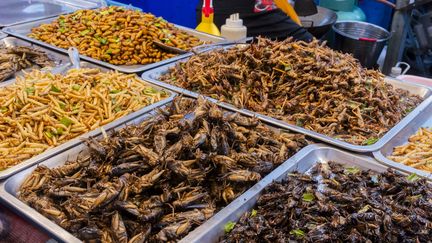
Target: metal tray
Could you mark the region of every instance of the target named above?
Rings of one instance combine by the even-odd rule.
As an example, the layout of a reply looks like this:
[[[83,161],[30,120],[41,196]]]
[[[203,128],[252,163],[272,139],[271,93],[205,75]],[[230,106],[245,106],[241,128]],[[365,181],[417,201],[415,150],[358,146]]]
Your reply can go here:
[[[408,143],[408,138],[413,135],[417,132],[419,128],[424,127],[432,127],[432,104],[430,104],[416,117],[411,122],[404,124],[404,125],[395,136],[390,139],[380,150],[373,152],[373,155],[379,162],[391,167],[404,171],[408,173],[415,173],[420,176],[425,177],[430,180],[432,180],[432,174],[422,170],[416,169],[412,167],[399,163],[393,161],[387,158],[387,156],[391,155],[395,147]]]
[[[16,37],[27,40],[31,42],[36,43],[40,45],[45,46],[60,52],[67,53],[67,49],[60,48],[50,44],[31,38],[27,36],[31,31],[32,28],[40,26],[42,24],[50,23],[57,18],[50,18],[48,19],[40,20],[29,23],[17,25],[9,27],[3,29],[4,32]],[[135,73],[145,71],[165,64],[170,63],[189,56],[194,55],[191,53],[186,53],[175,57],[158,62],[150,64],[142,65],[115,65],[89,57],[84,55],[79,55],[83,59],[116,70],[127,73]],[[201,40],[206,41],[210,41],[216,43],[221,42],[225,40],[224,38],[212,35],[182,26],[174,25],[178,28],[185,31],[190,34],[197,37]],[[210,48],[201,50],[204,51],[210,49]]]
[[[33,44],[30,42],[16,38],[17,37],[9,37],[11,36],[1,39],[0,37],[0,46],[4,44],[7,48],[8,47],[26,46],[35,48],[44,52],[48,55],[49,58],[53,60],[55,65],[53,68],[66,64],[70,61],[68,56],[63,54],[58,53],[49,49]],[[2,82],[6,82],[11,79],[12,79],[16,76],[14,75],[18,75],[22,74],[23,70],[16,72],[12,77]],[[35,68],[35,65],[24,70],[25,71]]]
[[[25,179],[30,175],[37,166],[38,165],[33,165],[32,167],[22,171],[12,176],[0,184],[0,201],[2,201],[13,210],[22,215],[41,227],[50,234],[57,239],[64,242],[81,242],[81,241],[65,230],[49,219],[39,213],[16,197],[20,186]],[[80,143],[40,163],[50,168],[62,165],[68,160],[73,160],[80,154],[85,155],[86,149],[87,148],[84,143]],[[145,119],[155,114],[155,110],[153,110],[141,115],[141,116],[127,122],[117,124],[117,126],[113,126],[105,129],[107,132],[111,129],[118,129],[133,124],[137,124],[141,122]],[[285,167],[288,162],[289,165],[291,159],[290,158],[274,170],[280,170],[281,167]],[[102,136],[99,128],[92,134],[98,136]],[[284,130],[270,126],[269,127],[277,132],[282,132]],[[200,227],[189,233],[189,235],[196,235],[195,231],[203,227]],[[231,208],[231,203],[226,207]],[[297,158],[296,154],[291,158]],[[186,235],[186,239],[190,239],[190,237]],[[237,198],[234,202],[239,200],[241,198]],[[220,212],[226,211],[223,208]],[[254,190],[255,186],[249,190]],[[272,171],[269,175],[274,173]],[[209,225],[206,222],[205,225]]]
[[[101,128],[96,129],[88,132],[61,144],[55,147],[49,149],[42,153],[20,163],[16,165],[5,170],[0,171],[0,180],[7,178],[20,171],[35,164],[39,163],[60,153],[81,143],[83,139],[101,134]],[[167,91],[170,97],[145,107],[141,109],[130,114],[113,121],[107,124],[102,127],[104,130],[108,130],[112,128],[120,125],[136,118],[156,108],[164,105],[172,101],[176,95],[174,92]],[[71,64],[69,63],[52,72],[55,73],[62,73],[66,71],[71,68]],[[87,62],[82,62],[80,67],[87,68],[99,68],[98,66]],[[0,83],[0,88],[1,88],[14,83],[16,79],[12,79],[7,82]],[[147,82],[141,80],[141,81],[158,90],[161,90],[161,88]],[[107,71],[107,69],[101,68],[102,71]]]
[[[0,32],[0,39],[2,39],[8,36],[7,35],[7,34],[1,31]]]
[[[387,76],[384,81],[391,84],[396,88],[407,90],[412,94],[418,95],[425,100],[391,129],[373,145],[364,146],[351,144],[316,132],[269,117],[249,110],[237,108],[230,104],[208,97],[205,98],[217,103],[224,108],[239,112],[239,113],[250,116],[255,116],[261,120],[276,126],[293,131],[307,135],[323,142],[328,143],[355,152],[372,152],[378,150],[401,130],[405,125],[409,123],[425,109],[428,105],[432,103],[432,89],[428,87],[408,82],[395,79]],[[174,63],[172,63],[144,72],[141,77],[146,81],[173,91],[192,97],[197,98],[200,94],[164,82],[159,80],[160,76],[168,72],[170,68],[174,67],[177,63],[186,61],[189,58],[185,58]]]
[[[263,189],[274,181],[280,181],[286,178],[287,174],[293,171],[306,172],[318,162],[324,162],[333,161],[342,164],[359,167],[359,168],[379,172],[384,172],[388,167],[378,163],[372,158],[362,155],[358,155],[347,152],[321,144],[314,144],[304,148],[294,156],[264,178],[225,208],[220,211],[206,222],[186,237],[181,240],[181,242],[217,242],[219,238],[224,235],[224,225],[230,221],[237,222],[244,213],[249,211],[253,208]]]
[[[2,0],[0,3],[0,27],[8,26],[37,20],[75,11],[79,9],[90,9],[104,6],[105,2],[102,0]]]

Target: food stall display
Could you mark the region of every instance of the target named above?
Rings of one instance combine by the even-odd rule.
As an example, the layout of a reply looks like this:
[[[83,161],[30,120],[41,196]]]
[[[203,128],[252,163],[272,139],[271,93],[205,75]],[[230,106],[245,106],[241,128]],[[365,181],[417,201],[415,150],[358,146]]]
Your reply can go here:
[[[124,241],[134,240],[149,241],[178,241],[190,231],[204,222],[285,161],[308,143],[302,135],[277,130],[263,124],[256,119],[223,110],[216,105],[203,99],[176,98],[173,102],[138,124],[130,124],[99,139],[88,139],[86,150],[79,152],[78,158],[65,161],[55,160],[57,165],[50,168],[44,165],[29,169],[31,173],[22,183],[17,194],[19,198],[81,240]]]
[[[126,7],[108,6],[102,1],[92,0],[86,4],[76,0],[64,1],[71,9],[57,9],[58,1],[47,0],[25,3],[30,6],[55,6],[56,14],[46,13],[34,17],[25,14],[0,21],[10,23],[0,31],[10,36],[0,36],[0,203],[40,228],[49,236],[61,242],[397,242],[429,242],[432,238],[432,88],[387,77],[378,70],[365,68],[352,55],[333,50],[323,41],[272,40],[259,37],[242,42],[228,42],[223,38],[176,25],[152,14]],[[0,213],[0,238],[9,239],[12,225],[4,218]],[[359,38],[363,41],[383,43],[381,39]]]

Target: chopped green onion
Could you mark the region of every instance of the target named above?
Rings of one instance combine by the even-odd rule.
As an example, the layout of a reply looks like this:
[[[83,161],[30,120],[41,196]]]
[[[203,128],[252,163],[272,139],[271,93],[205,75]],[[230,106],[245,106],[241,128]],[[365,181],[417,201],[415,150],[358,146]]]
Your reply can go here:
[[[227,233],[231,232],[234,228],[236,223],[231,221],[229,221],[229,222],[225,224],[224,229],[225,233]]]
[[[250,218],[251,217],[255,217],[257,214],[257,210],[253,209],[251,212]]]
[[[88,35],[87,34],[91,31],[88,29],[81,31],[80,34],[82,36]]]
[[[408,181],[414,182],[415,181],[421,178],[417,175],[418,174],[413,173],[411,174],[410,175],[406,177]]]
[[[35,90],[35,87],[28,87],[24,90],[28,93],[26,94],[34,94]]]
[[[60,108],[64,110],[66,108],[66,104],[60,101],[59,104]]]
[[[8,108],[6,107],[1,107],[0,110],[1,113],[4,113],[8,111]]]
[[[148,87],[150,88],[145,88],[143,91],[144,94],[153,94],[158,93],[158,91],[152,87]]]
[[[305,236],[305,232],[299,229],[294,229],[296,230],[292,230],[288,233],[292,235],[293,235],[297,238],[303,238]]]
[[[347,174],[356,174],[360,172],[360,169],[356,167],[347,167],[346,169],[345,167],[344,173]]]
[[[51,85],[51,91],[53,92],[57,92],[58,93],[62,91],[57,87],[55,85]]]
[[[119,112],[123,109],[122,108],[117,106],[114,110],[115,112]]]
[[[81,86],[77,84],[74,84],[72,87],[73,90],[78,91],[80,90]]]
[[[60,26],[62,26],[62,28],[65,24],[65,19],[63,17],[59,17],[58,21]]]
[[[111,90],[110,92],[111,94],[115,94],[121,92],[121,90]]]
[[[66,127],[71,125],[73,123],[72,120],[69,119],[65,117],[64,117],[60,119],[60,123],[66,126]]]
[[[57,128],[57,131],[56,131],[58,135],[62,135],[64,131],[63,132],[63,128]]]
[[[378,138],[370,138],[366,140],[363,142],[363,145],[370,145],[375,144],[378,140]]]
[[[406,115],[407,114],[413,111],[414,109],[412,106],[411,108],[407,108],[405,111]]]
[[[304,193],[302,196],[303,201],[308,202],[312,202],[315,198],[315,196],[311,193]]]
[[[45,134],[48,138],[52,138],[53,136],[53,135],[50,131],[46,131]]]

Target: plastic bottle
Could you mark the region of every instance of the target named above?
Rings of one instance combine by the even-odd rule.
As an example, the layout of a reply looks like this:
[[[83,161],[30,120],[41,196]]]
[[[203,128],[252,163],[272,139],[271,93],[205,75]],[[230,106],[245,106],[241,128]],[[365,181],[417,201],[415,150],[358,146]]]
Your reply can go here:
[[[245,39],[247,35],[247,28],[243,25],[243,21],[239,17],[239,15],[240,14],[236,13],[229,16],[231,17],[227,19],[225,24],[221,26],[221,36],[226,38],[226,39],[230,41],[234,41],[242,39]]]

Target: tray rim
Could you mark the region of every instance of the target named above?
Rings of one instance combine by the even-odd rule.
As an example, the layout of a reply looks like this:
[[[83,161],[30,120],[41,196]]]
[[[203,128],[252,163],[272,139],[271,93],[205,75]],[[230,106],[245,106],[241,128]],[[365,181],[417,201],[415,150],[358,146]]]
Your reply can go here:
[[[138,67],[131,68],[126,65],[116,65],[87,56],[81,54],[79,55],[82,60],[85,60],[99,65],[126,73],[138,73],[150,70],[157,67],[174,62],[193,55],[192,51],[187,53],[178,55],[174,57],[157,62],[148,64],[140,65],[133,65]],[[9,35],[34,43],[59,52],[67,54],[67,50],[33,38],[29,37],[26,35],[15,32],[15,29],[23,26],[29,23],[29,22],[24,23],[6,27],[1,30]],[[207,33],[195,30],[181,25],[173,24],[176,27],[182,30],[207,36],[208,38],[212,38],[216,41],[222,42],[225,41],[225,38],[218,36],[211,35]],[[49,18],[41,19],[30,23],[40,25],[40,24],[49,23],[56,19],[58,17],[51,17]],[[199,52],[205,52],[214,48],[209,47],[208,48],[204,48]]]
[[[240,113],[244,115],[254,116],[263,121],[282,128],[295,132],[301,133],[308,136],[328,144],[355,152],[367,153],[376,151],[380,149],[404,127],[417,117],[428,105],[432,103],[432,87],[427,86],[401,80],[387,76],[385,77],[385,81],[392,80],[391,82],[399,82],[414,87],[421,88],[427,91],[428,95],[424,99],[417,107],[384,134],[375,144],[363,146],[351,144],[347,142],[333,138],[323,134],[294,125],[288,123],[247,109],[240,109],[228,103],[217,100],[208,96],[197,93],[156,79],[152,77],[155,73],[159,73],[181,62],[187,61],[189,57],[184,58],[158,67],[144,72],[141,76],[146,81],[184,95],[195,98],[202,96],[211,101],[218,104],[220,106]],[[233,47],[234,45],[227,47],[228,48]]]

